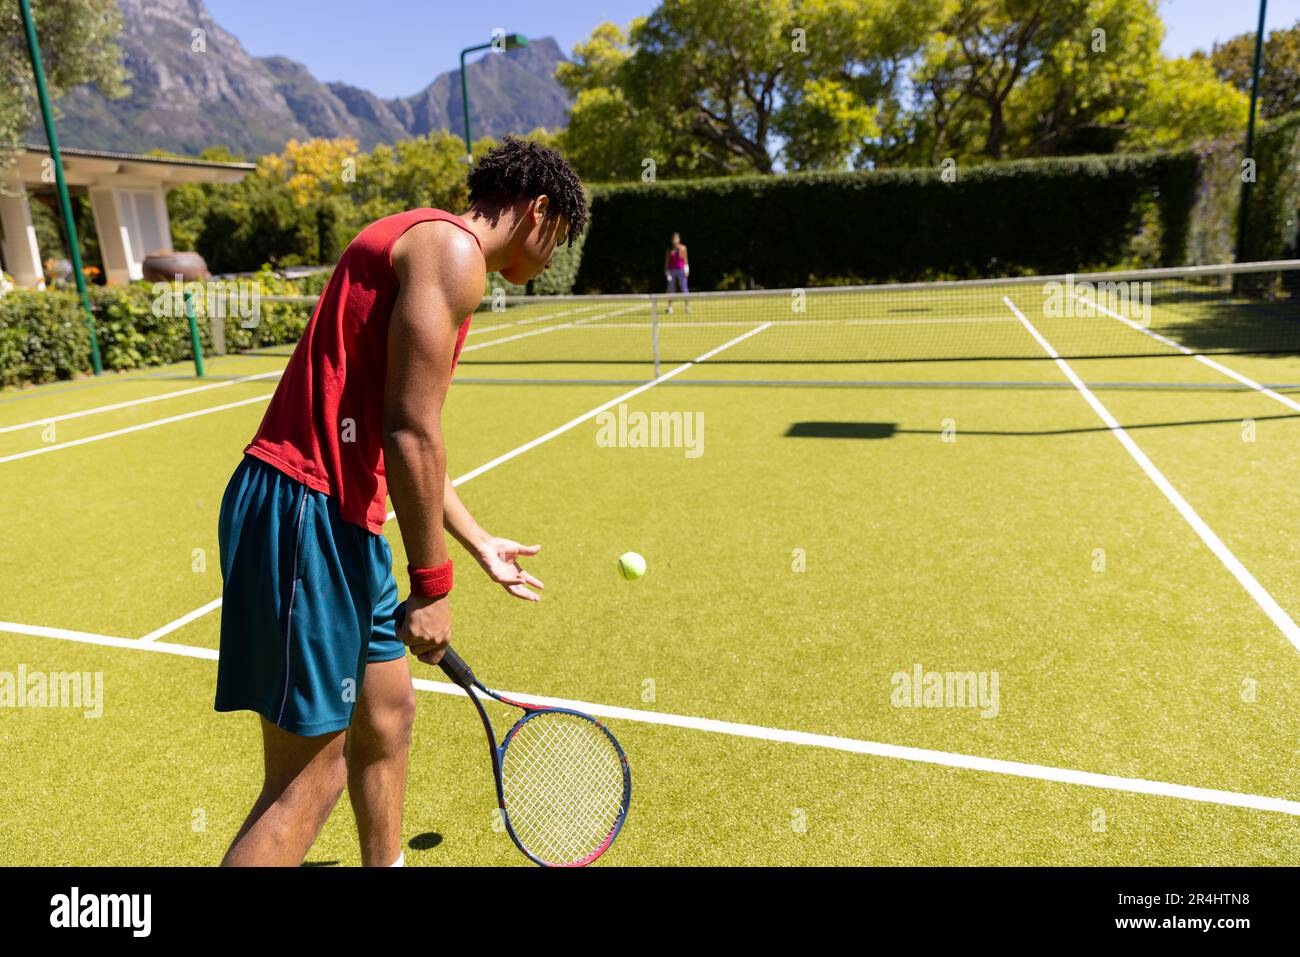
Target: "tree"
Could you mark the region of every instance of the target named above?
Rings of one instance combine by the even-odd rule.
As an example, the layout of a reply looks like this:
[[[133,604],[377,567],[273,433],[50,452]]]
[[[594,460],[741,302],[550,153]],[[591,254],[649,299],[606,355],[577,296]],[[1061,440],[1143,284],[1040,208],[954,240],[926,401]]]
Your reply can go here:
[[[631,40],[635,51],[623,67],[624,90],[633,106],[682,121],[705,148],[705,156],[722,171],[738,168],[770,173],[774,165],[769,140],[772,135],[780,85],[795,53],[791,50],[791,34],[796,27],[794,0],[665,0],[651,15],[632,29]]]
[[[662,174],[673,177],[771,171],[779,154],[789,169],[841,168],[852,158],[871,153],[878,142],[892,143],[892,129],[882,129],[877,118],[898,116],[898,89],[906,77],[906,60],[920,48],[944,0],[666,0],[649,17],[635,20],[625,32],[612,24],[601,24],[556,74],[577,99],[564,138],[567,152],[584,176],[600,179],[635,179],[646,158],[653,158]]]
[[[56,100],[75,85],[92,84],[105,96],[119,98],[129,93],[125,83],[127,75],[116,39],[122,28],[122,16],[116,0],[45,0],[31,5],[50,97]],[[0,82],[6,93],[0,100],[0,151],[15,152],[39,112],[36,89],[18,0],[0,0]]]
[[[1290,28],[1275,30],[1266,37],[1263,49],[1259,93],[1259,115],[1265,118],[1277,117],[1300,107],[1300,20]],[[1237,35],[1224,43],[1216,43],[1211,54],[1195,53],[1193,59],[1208,61],[1218,78],[1246,94],[1250,91],[1254,59],[1255,32]]]
[[[1042,65],[1052,50],[1073,28],[1085,20],[1087,0],[950,0],[942,26],[927,45],[917,80],[931,98],[930,114],[935,125],[942,128],[949,148],[995,160],[1003,158],[1011,135],[1008,102],[1017,89]]]
[[[261,157],[257,171],[235,184],[183,184],[169,192],[168,202],[173,235],[179,247],[198,249],[215,272],[254,270],[267,263],[278,265],[334,262],[348,242],[370,221],[420,206],[462,211],[469,201],[462,138],[443,130],[390,145],[379,145],[369,154],[357,151],[355,142],[349,139],[293,141],[280,153]],[[205,150],[201,158],[216,160],[234,159],[226,147]],[[480,156],[497,143],[486,136],[474,142],[474,155]],[[537,129],[528,136],[544,141],[552,135]]]
[[[798,170],[843,168],[865,140],[878,138],[881,131],[870,109],[838,80],[826,79],[808,79],[801,90],[799,99],[786,104],[777,114],[776,125],[787,139],[782,151],[788,168]]]
[[[1245,119],[1240,94],[1206,68],[1188,60],[1169,60],[1159,53],[1164,31],[1155,0],[949,0],[942,27],[928,43],[913,80],[921,98],[913,113],[915,153],[931,163],[942,157],[971,160],[1186,147],[1228,132]]]
[[[1127,114],[1149,96],[1154,74],[1164,61],[1159,50],[1164,31],[1154,0],[1093,0],[1073,6],[1052,31],[1054,41],[1045,49],[1041,63],[1008,98],[1009,113],[1019,120],[1012,124],[1010,150],[1017,156],[1040,156],[1114,151],[1123,144],[1129,129]],[[1161,80],[1174,80],[1174,74],[1161,73]]]
[[[467,203],[466,170],[463,139],[441,129],[423,136],[389,145],[379,145],[368,155],[358,156],[356,184],[348,193],[350,201],[357,209],[358,226],[401,210],[430,206],[457,211]],[[481,155],[492,142],[485,137],[474,144],[475,155]]]
[[[572,60],[558,65],[555,78],[576,98],[567,127],[557,136],[557,145],[583,178],[590,181],[634,180],[644,175],[647,160],[653,161],[656,175],[676,178],[727,172],[729,164],[710,162],[693,136],[686,118],[675,112],[662,112],[633,102],[630,96],[629,62],[634,54],[629,36],[641,28],[645,18],[633,20],[627,31],[608,21],[597,26],[588,40],[574,48]]]
[[[269,154],[261,159],[257,174],[283,184],[298,206],[309,206],[328,196],[346,193],[355,179],[358,160],[358,142],[350,136],[332,139],[316,138],[303,141],[291,139],[280,154]]]
[[[1205,61],[1183,58],[1174,60],[1163,59],[1156,64],[1144,94],[1128,113],[1123,148],[1135,150],[1173,149],[1216,139],[1226,134],[1245,130],[1249,106],[1248,97],[1220,80]]]
[[[796,34],[790,38],[794,56],[789,59],[781,94],[783,102],[776,121],[777,133],[787,141],[781,152],[788,169],[838,168],[847,156],[858,166],[890,165],[911,148],[904,96],[909,86],[909,73],[925,43],[941,23],[945,0],[800,0],[795,9]]]

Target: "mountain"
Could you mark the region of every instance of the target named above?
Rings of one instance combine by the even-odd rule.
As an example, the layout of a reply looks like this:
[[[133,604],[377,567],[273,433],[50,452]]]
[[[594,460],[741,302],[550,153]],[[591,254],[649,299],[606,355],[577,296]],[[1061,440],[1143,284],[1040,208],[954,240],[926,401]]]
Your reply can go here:
[[[302,64],[281,56],[253,57],[210,17],[203,0],[118,0],[125,20],[119,41],[130,76],[131,95],[124,100],[108,100],[90,87],[75,88],[58,102],[60,142],[80,148],[143,152],[156,147],[189,155],[219,144],[250,157],[280,150],[290,138],[354,136],[363,149],[441,129],[463,134],[459,73],[455,68],[436,77],[425,89],[409,97],[386,99],[345,83],[322,83]],[[527,47],[484,56],[468,65],[473,136],[525,133],[541,125],[552,129],[565,126],[572,100],[554,78],[555,66],[566,59],[553,38],[532,39]],[[38,123],[27,138],[32,142],[45,142]],[[203,30],[201,49],[195,50],[194,30]]]

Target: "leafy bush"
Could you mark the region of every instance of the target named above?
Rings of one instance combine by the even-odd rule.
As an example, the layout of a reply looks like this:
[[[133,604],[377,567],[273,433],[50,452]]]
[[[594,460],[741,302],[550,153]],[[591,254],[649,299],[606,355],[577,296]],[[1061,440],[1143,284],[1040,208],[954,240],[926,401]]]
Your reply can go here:
[[[12,291],[0,297],[0,385],[6,386],[68,378],[91,370],[89,336],[78,296],[68,291]],[[169,292],[162,293],[150,282],[137,282],[128,285],[90,289],[103,367],[114,371],[161,365],[194,358],[183,304]],[[236,351],[297,341],[314,311],[314,302],[300,303],[261,302],[256,321],[245,327],[233,305],[240,300],[237,294],[227,306],[226,333],[228,350]],[[252,306],[251,288],[263,295],[314,296],[329,277],[315,274],[304,281],[287,280],[266,269],[246,282],[244,303]],[[200,295],[193,300],[204,353],[211,354],[213,342],[208,296]],[[215,295],[210,302],[214,307],[220,301]]]
[[[43,382],[67,377],[90,368],[89,335],[77,295],[67,292],[14,290],[0,297],[0,384],[13,385],[25,382]]]

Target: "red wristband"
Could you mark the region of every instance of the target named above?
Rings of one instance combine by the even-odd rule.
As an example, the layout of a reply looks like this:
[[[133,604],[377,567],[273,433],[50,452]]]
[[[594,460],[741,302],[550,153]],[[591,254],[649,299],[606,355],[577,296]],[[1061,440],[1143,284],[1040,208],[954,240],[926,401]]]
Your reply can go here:
[[[408,564],[408,571],[412,595],[423,598],[440,598],[451,591],[453,582],[453,570],[452,561],[450,558],[441,565],[431,568],[419,568]]]

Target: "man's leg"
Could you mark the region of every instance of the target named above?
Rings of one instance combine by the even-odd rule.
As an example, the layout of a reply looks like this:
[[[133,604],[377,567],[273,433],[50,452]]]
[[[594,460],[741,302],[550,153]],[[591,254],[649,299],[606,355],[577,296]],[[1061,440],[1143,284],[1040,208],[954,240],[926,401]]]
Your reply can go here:
[[[344,731],[305,738],[288,732],[261,718],[264,752],[264,781],[261,793],[222,862],[222,866],[299,866],[315,840],[342,792],[347,777],[343,756]]]
[[[347,783],[360,837],[362,860],[365,866],[391,866],[402,855],[401,824],[407,780],[408,755],[415,712],[415,695],[406,657],[368,664],[346,745]]]

